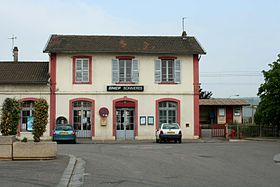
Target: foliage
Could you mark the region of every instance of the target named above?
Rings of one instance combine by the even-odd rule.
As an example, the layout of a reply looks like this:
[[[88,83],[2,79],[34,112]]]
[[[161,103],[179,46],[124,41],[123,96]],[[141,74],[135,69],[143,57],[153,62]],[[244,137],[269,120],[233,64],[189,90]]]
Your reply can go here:
[[[12,98],[6,98],[3,103],[3,105],[1,111],[1,122],[0,127],[1,125],[1,131],[4,136],[12,135],[16,135],[17,133],[17,128],[20,117],[20,104],[16,99]]]
[[[200,87],[199,91],[200,95],[199,93],[199,98],[202,99],[210,99],[213,94],[211,91],[203,91]]]
[[[25,136],[21,141],[21,142],[25,142],[25,144],[28,140]]]
[[[261,100],[257,109],[254,117],[256,124],[260,124],[271,125],[280,127],[280,53],[277,60],[271,64],[269,64],[270,70],[266,71],[262,71],[264,78],[265,82],[259,86],[258,95],[259,96]]]
[[[35,102],[34,111],[34,119],[33,128],[32,135],[33,133],[34,142],[40,142],[40,138],[46,130],[46,126],[48,122],[48,106],[49,108],[47,101],[43,99],[40,99]]]

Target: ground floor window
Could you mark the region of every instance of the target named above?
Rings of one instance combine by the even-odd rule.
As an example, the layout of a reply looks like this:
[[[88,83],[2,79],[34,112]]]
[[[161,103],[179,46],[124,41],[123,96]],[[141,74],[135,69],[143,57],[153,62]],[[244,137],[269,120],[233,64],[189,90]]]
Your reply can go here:
[[[177,103],[175,102],[168,101],[164,101],[159,103],[159,109],[158,107],[159,113],[159,127],[160,127],[162,123],[176,123],[178,122],[177,115],[177,108],[178,110]]]
[[[21,103],[21,131],[23,132],[28,131],[32,131],[33,129],[33,123],[34,107],[34,101],[25,101]]]

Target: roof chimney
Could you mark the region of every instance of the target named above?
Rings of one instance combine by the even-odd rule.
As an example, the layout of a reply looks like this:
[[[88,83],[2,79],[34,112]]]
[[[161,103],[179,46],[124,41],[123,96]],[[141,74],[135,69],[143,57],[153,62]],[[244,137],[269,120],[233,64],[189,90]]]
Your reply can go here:
[[[18,62],[18,48],[16,47],[14,47],[13,52],[13,56],[14,62]]]
[[[187,38],[187,34],[186,31],[183,31],[182,34],[182,38],[184,38],[182,39]]]

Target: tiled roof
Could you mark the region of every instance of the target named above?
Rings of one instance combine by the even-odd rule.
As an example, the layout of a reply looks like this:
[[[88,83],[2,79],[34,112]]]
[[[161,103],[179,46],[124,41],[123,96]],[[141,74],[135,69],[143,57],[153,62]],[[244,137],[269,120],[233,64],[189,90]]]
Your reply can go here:
[[[138,53],[143,54],[206,54],[206,53],[195,38],[196,37],[185,37],[185,38],[177,36],[108,36],[86,35],[52,35],[49,40],[45,49],[44,52],[51,53],[117,53],[128,54],[132,53],[134,54]]]
[[[0,84],[45,84],[48,82],[49,76],[48,71],[49,73],[49,67],[48,62],[15,62],[9,61],[11,62],[0,62]]]
[[[228,105],[235,106],[246,106],[250,105],[246,100],[242,99],[230,99],[220,98],[217,98],[213,99],[200,99],[200,106],[210,105],[215,106],[224,106]]]

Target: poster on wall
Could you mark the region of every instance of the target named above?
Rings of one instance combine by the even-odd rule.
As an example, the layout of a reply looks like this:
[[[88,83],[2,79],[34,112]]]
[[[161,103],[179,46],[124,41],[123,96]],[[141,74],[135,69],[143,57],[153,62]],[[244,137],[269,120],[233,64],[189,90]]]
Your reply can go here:
[[[146,125],[146,117],[144,116],[140,116],[140,125]]]
[[[33,116],[28,116],[27,119],[27,131],[32,131],[33,129]]]
[[[148,125],[154,125],[154,117],[152,116],[148,116]]]

